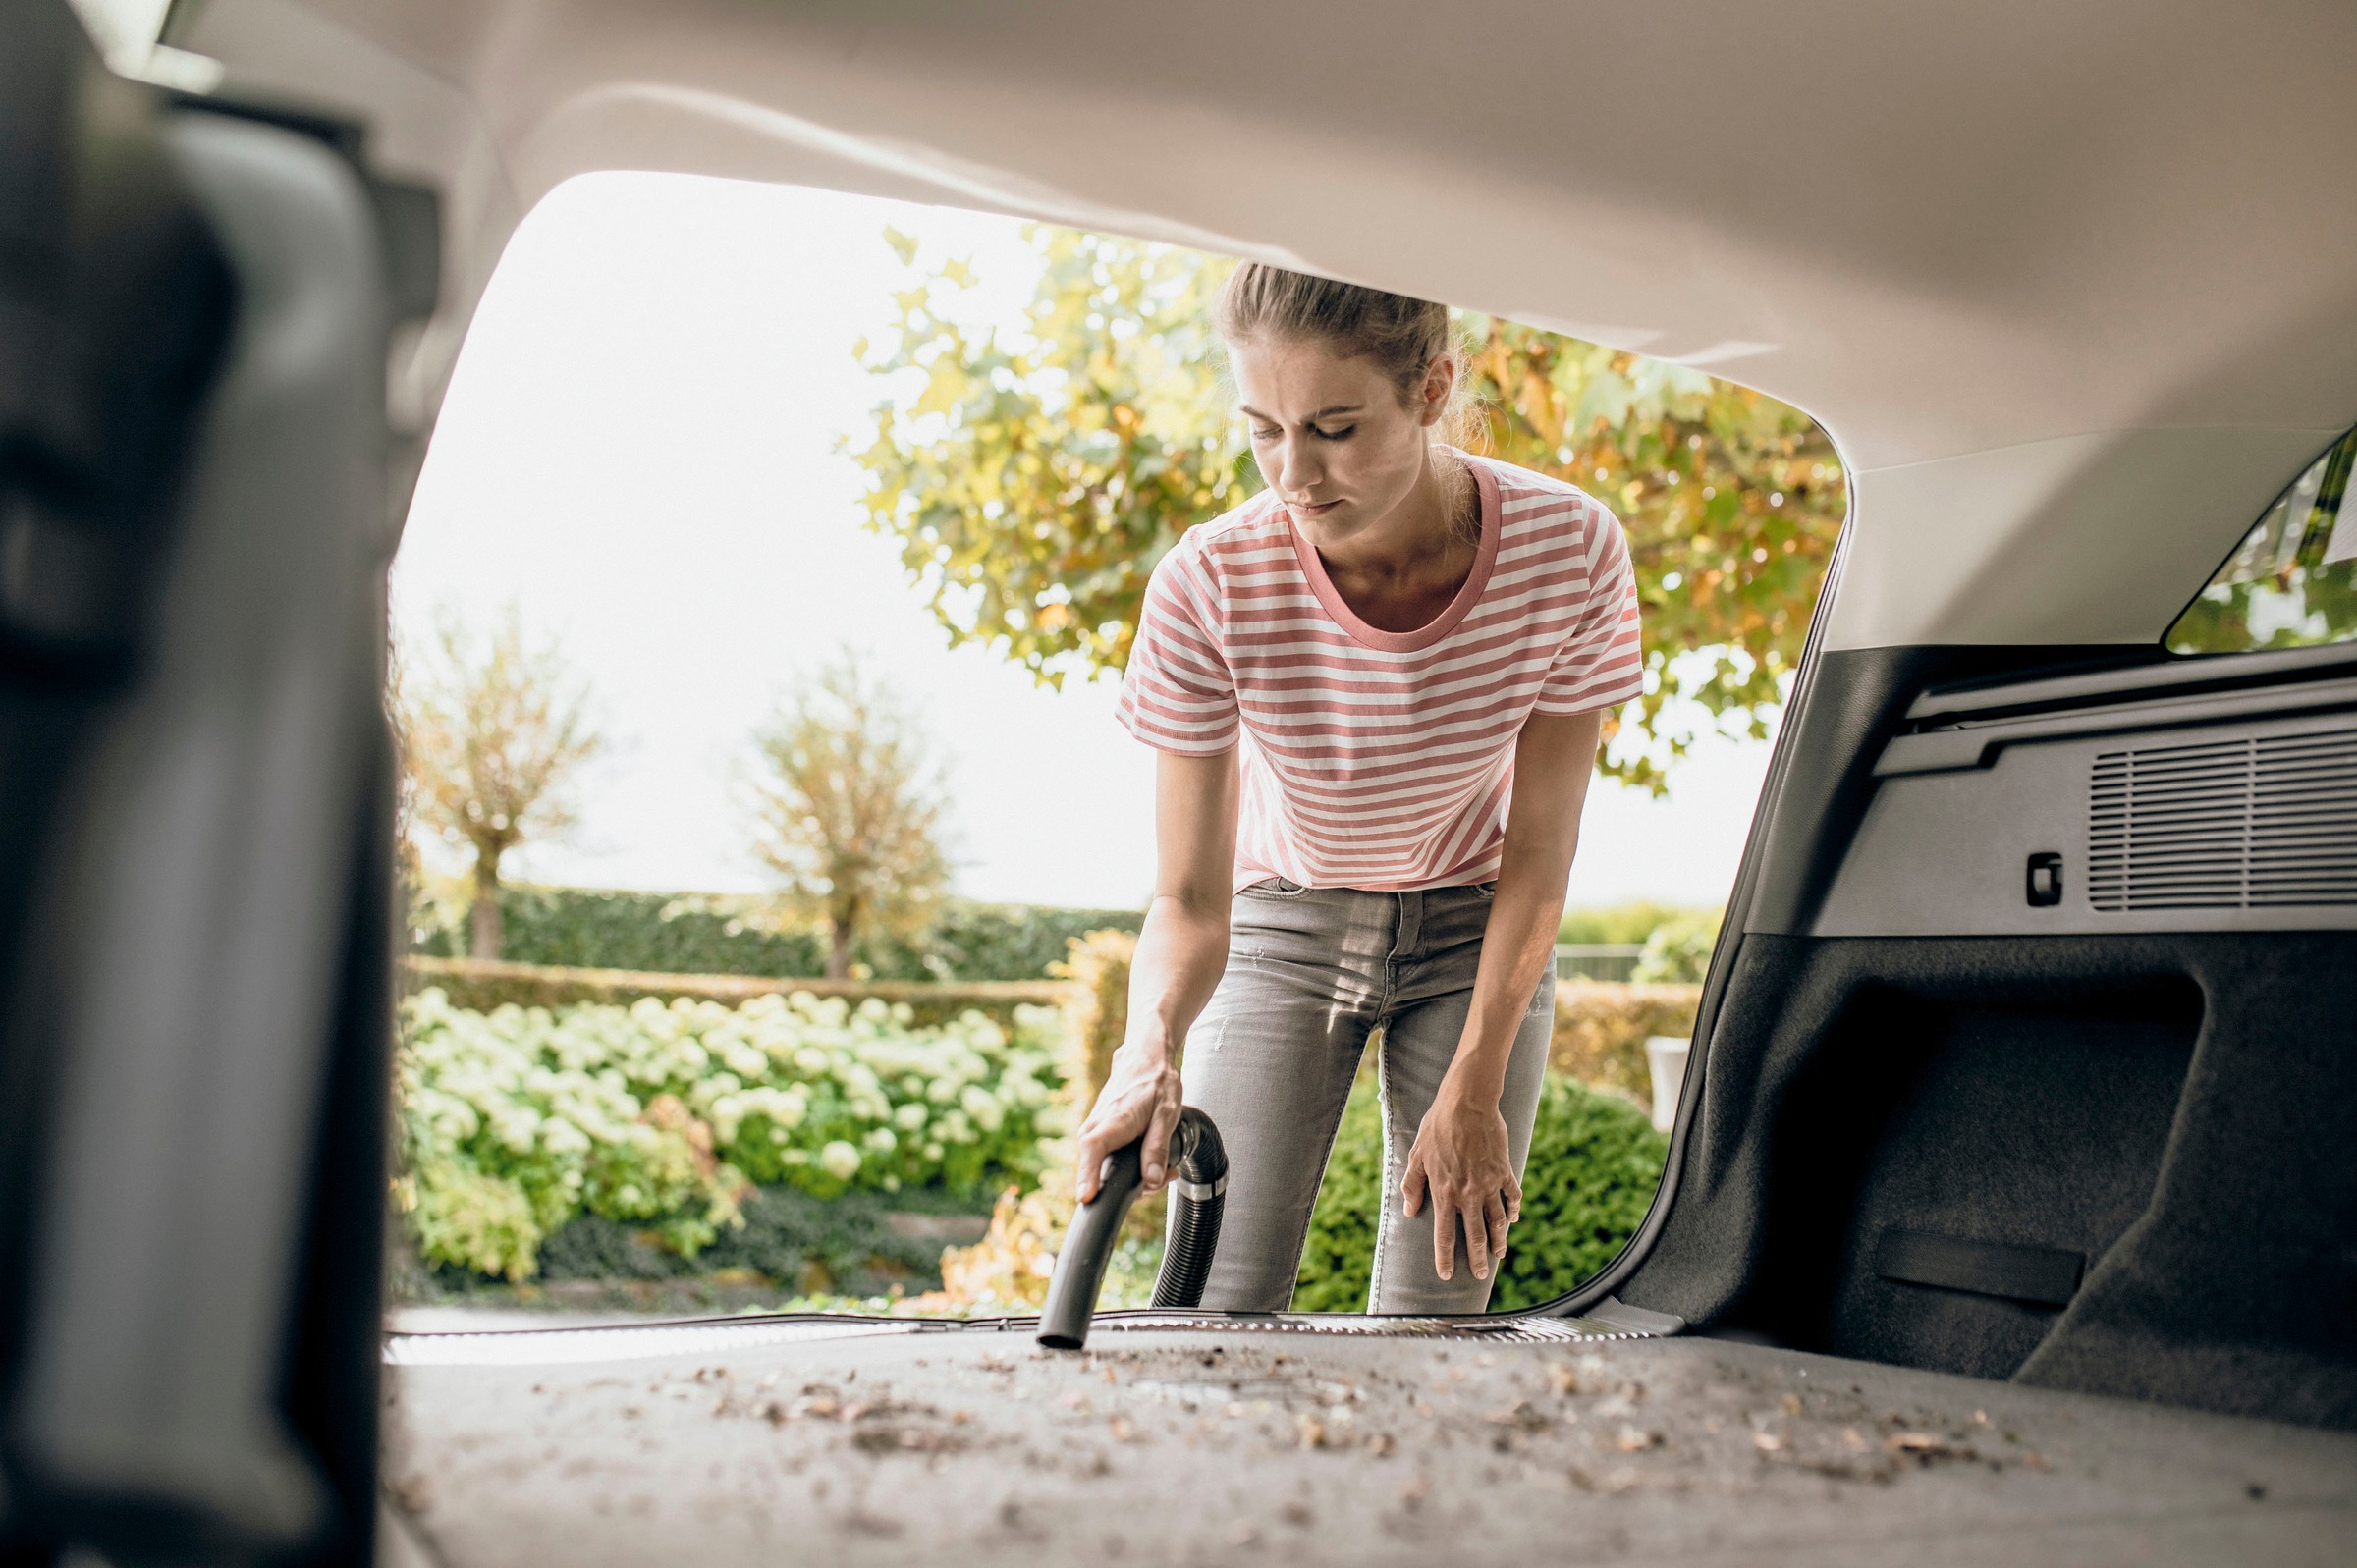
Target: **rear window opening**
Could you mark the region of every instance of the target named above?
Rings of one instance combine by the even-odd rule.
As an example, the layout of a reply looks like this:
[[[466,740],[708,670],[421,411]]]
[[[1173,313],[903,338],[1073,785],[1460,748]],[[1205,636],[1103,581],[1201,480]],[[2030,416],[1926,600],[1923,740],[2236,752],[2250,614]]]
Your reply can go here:
[[[2357,458],[2357,431],[2351,431],[2319,457],[2259,519],[2201,593],[2170,627],[2164,640],[2169,651],[2182,655],[2220,654],[2327,645],[2357,637],[2357,507],[2348,503],[2350,470]]]
[[[608,174],[561,187],[521,229],[482,305],[443,411],[396,568],[395,616],[405,696],[461,715],[469,681],[502,659],[591,745],[501,854],[487,945],[473,840],[413,791],[401,1054],[396,1322],[433,1327],[494,1312],[689,1315],[783,1308],[984,1316],[1036,1310],[1070,1203],[1064,1136],[1118,1035],[1126,955],[1151,880],[1151,759],[1112,720],[1117,677],[1146,573],[1176,536],[1260,488],[1201,308],[1228,262],[1160,245],[816,191],[677,177]],[[1627,527],[1646,620],[1647,695],[1624,712],[1591,799],[1562,932],[1555,1042],[1518,1230],[1492,1310],[1541,1305],[1608,1265],[1651,1203],[1692,1006],[1844,502],[1843,477],[1824,432],[1784,405],[1690,370],[1471,314],[1459,317],[1477,394],[1458,442],[1579,484]],[[779,840],[772,803],[797,745],[890,734],[905,742],[934,855],[906,861],[911,899],[837,943],[811,851]],[[1371,1051],[1340,1123],[1292,1305],[1306,1311],[1364,1309],[1383,1155]],[[1160,1260],[1159,1204],[1141,1207],[1115,1261],[1106,1305],[1143,1305]]]

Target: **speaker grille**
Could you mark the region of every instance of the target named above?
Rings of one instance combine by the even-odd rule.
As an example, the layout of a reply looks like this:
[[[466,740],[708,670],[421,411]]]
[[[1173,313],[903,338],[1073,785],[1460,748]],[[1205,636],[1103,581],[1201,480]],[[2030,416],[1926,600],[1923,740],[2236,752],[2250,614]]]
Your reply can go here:
[[[2092,771],[2088,890],[2093,908],[2104,911],[2357,904],[2357,730],[2334,732],[2258,737],[2100,753]]]

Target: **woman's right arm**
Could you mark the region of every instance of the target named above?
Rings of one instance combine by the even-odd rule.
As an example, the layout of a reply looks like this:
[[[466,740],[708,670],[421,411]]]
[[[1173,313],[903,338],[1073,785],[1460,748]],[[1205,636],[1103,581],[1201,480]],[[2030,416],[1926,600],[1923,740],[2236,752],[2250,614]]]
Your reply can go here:
[[[1105,1157],[1144,1135],[1144,1191],[1158,1191],[1166,1179],[1165,1159],[1182,1103],[1178,1058],[1189,1027],[1208,1001],[1226,969],[1237,812],[1237,755],[1233,749],[1213,757],[1159,754],[1156,781],[1157,878],[1155,890],[1132,959],[1125,1037],[1112,1058],[1108,1079],[1079,1130],[1075,1186],[1081,1202],[1095,1197]]]

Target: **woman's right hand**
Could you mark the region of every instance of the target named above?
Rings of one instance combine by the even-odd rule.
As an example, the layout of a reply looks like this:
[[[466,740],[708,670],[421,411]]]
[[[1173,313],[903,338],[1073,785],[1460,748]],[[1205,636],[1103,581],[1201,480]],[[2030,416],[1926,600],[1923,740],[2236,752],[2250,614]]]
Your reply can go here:
[[[1166,1048],[1131,1039],[1114,1053],[1107,1081],[1079,1130],[1075,1189],[1080,1202],[1092,1201],[1100,1188],[1103,1165],[1108,1156],[1143,1136],[1142,1162],[1143,1193],[1157,1192],[1166,1181],[1168,1153],[1182,1105],[1181,1079]]]

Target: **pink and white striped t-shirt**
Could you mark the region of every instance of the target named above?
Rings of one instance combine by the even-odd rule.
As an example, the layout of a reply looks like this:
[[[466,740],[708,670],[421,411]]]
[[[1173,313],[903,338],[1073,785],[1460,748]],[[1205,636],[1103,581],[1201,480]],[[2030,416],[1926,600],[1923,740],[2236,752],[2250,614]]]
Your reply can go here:
[[[1483,883],[1499,873],[1517,735],[1532,712],[1567,716],[1618,705],[1642,687],[1637,599],[1625,542],[1615,514],[1576,487],[1500,461],[1464,456],[1479,488],[1482,539],[1467,582],[1438,619],[1409,633],[1377,630],[1352,614],[1286,510],[1268,492],[1184,534],[1151,576],[1117,713],[1137,739],[1166,752],[1212,756],[1240,744],[1241,798],[1234,886],[1280,877],[1310,887],[1403,891]]]

